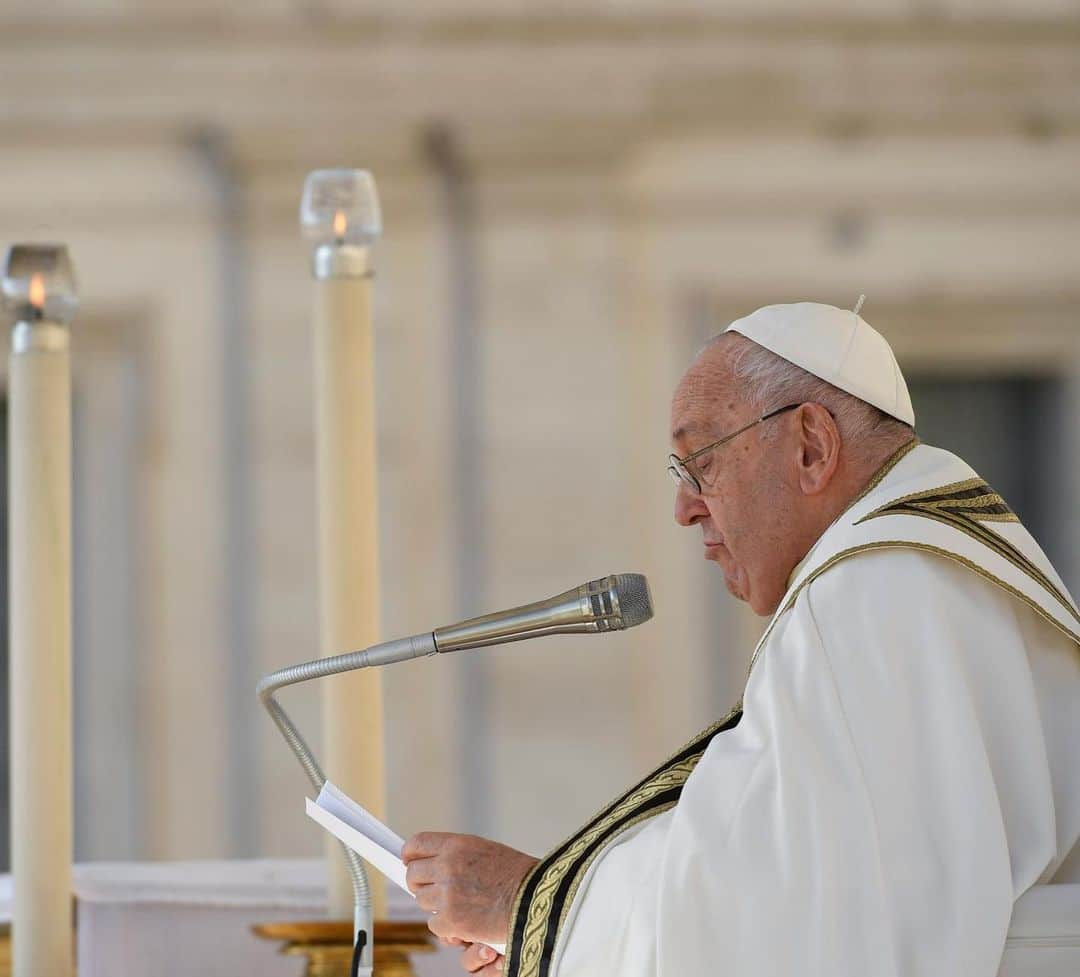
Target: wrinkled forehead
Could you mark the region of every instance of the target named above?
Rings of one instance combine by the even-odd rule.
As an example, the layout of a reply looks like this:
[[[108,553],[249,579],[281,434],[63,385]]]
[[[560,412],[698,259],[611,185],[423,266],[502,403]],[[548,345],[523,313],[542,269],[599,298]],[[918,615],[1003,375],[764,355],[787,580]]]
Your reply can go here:
[[[740,397],[724,352],[713,348],[703,352],[682,377],[672,397],[670,431],[672,443],[684,446],[687,442],[722,433],[729,429],[734,421],[741,420],[748,410],[748,405]]]

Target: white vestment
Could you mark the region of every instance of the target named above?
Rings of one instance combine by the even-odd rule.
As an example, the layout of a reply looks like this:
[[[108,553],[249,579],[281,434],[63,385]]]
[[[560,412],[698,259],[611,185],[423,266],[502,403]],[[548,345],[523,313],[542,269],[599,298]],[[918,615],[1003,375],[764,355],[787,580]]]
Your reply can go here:
[[[506,965],[507,977],[769,977],[995,977],[1015,900],[1034,883],[1080,877],[1080,624],[1075,607],[1043,553],[1003,503],[962,461],[946,452],[920,445],[907,452],[820,539],[793,575],[788,591],[759,648],[738,710],[609,807],[540,864],[517,895]]]

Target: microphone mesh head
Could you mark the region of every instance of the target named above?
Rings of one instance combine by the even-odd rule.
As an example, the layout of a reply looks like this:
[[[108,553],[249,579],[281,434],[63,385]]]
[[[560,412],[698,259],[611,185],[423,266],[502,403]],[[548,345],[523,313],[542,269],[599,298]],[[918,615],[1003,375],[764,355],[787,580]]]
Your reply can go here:
[[[651,596],[646,578],[643,574],[615,574],[613,589],[618,602],[622,627],[627,628],[633,627],[650,619],[653,615]]]

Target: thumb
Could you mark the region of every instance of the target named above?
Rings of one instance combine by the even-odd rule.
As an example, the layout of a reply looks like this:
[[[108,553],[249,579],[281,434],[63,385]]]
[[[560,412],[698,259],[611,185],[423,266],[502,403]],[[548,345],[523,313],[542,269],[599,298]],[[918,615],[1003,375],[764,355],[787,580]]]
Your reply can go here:
[[[440,853],[449,835],[441,832],[420,832],[409,838],[405,843],[402,853],[402,860],[407,864],[411,861],[422,858],[432,857]]]

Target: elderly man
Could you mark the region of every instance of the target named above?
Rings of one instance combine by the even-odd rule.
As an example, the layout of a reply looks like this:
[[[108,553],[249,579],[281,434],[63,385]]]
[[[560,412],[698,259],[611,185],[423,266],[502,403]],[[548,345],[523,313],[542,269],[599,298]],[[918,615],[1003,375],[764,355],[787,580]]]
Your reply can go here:
[[[735,323],[700,354],[677,387],[671,411],[677,522],[700,529],[706,558],[720,564],[729,591],[771,619],[760,641],[740,706],[604,809],[579,832],[540,861],[482,838],[424,833],[407,844],[408,882],[439,936],[463,945],[466,970],[529,977],[738,975],[995,977],[1015,899],[1036,882],[1080,878],[1080,657],[1079,613],[1051,565],[1001,497],[956,456],[917,442],[908,390],[887,342],[854,312],[808,303],[764,308]],[[505,957],[484,944],[506,943]]]

